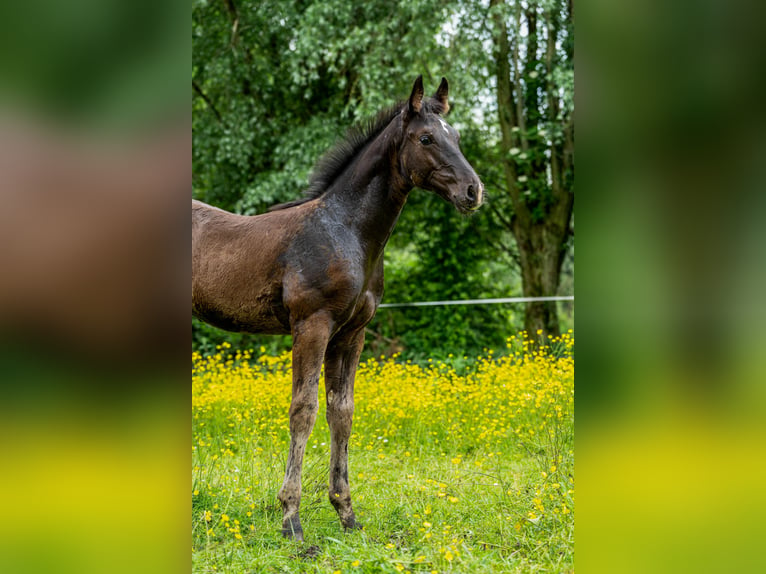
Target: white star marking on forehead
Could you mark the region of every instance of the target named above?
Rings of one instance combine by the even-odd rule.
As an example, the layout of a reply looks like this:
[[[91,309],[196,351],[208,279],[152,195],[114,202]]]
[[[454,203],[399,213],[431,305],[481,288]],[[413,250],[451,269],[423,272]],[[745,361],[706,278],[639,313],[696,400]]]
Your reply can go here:
[[[448,135],[449,133],[449,132],[447,124],[442,119],[438,119],[441,124],[444,130]]]

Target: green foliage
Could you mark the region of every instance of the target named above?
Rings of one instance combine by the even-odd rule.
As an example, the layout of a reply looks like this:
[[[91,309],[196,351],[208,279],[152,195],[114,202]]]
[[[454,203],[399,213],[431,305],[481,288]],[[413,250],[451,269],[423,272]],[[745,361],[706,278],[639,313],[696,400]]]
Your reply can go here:
[[[237,2],[234,12],[227,10],[225,2],[195,2],[193,10],[193,167],[195,196],[224,208],[253,213],[265,210],[269,205],[296,197],[302,191],[312,164],[350,124],[405,96],[415,76],[422,71],[422,50],[429,54],[436,50],[435,36],[441,11],[434,2],[404,3],[393,9],[390,2],[380,0],[362,3],[334,2]]]

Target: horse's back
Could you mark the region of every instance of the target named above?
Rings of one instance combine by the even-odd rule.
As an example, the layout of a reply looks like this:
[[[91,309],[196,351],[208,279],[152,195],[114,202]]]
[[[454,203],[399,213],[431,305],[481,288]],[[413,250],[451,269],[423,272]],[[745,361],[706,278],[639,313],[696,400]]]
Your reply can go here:
[[[243,217],[194,199],[192,201],[192,239],[194,242],[195,236],[208,224],[221,225],[230,224]]]

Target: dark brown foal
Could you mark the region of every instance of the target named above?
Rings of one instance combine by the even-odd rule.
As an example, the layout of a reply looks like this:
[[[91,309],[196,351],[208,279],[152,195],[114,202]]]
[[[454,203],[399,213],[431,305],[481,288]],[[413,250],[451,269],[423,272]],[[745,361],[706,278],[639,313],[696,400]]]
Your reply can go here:
[[[411,189],[415,186],[433,191],[456,206],[463,214],[477,210],[482,203],[483,187],[475,172],[460,152],[457,131],[442,119],[449,109],[447,80],[443,79],[433,98],[424,98],[422,79],[418,77],[408,100],[380,113],[366,128],[354,131],[318,163],[305,198],[273,208],[269,213],[248,217],[235,215],[193,200],[192,205],[192,311],[195,316],[213,325],[230,330],[257,333],[290,333],[293,338],[293,374],[292,399],[289,412],[291,439],[284,482],[278,496],[283,508],[282,534],[302,540],[303,534],[299,513],[301,494],[301,471],[306,445],[316,420],[320,371],[324,362],[328,422],[331,433],[330,500],[345,528],[358,528],[351,502],[348,475],[348,446],[354,410],[354,378],[364,340],[364,329],[374,315],[383,293],[383,251]]]

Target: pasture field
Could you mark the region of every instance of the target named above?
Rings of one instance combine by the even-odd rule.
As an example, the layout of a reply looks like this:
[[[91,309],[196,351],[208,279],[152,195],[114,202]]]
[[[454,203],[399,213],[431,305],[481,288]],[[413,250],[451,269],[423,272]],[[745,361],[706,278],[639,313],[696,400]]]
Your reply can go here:
[[[353,504],[364,530],[345,533],[328,499],[329,434],[324,414],[324,395],[320,387],[320,411],[304,459],[301,513],[305,542],[299,543],[281,538],[281,511],[276,496],[282,482],[289,440],[288,412],[291,384],[290,355],[272,356],[234,351],[224,344],[212,357],[193,354],[192,559],[193,572],[268,573],[430,573],[573,572],[574,522],[574,386],[573,337],[571,332],[536,348],[523,336],[511,337],[501,357],[489,352],[478,360],[418,365],[396,359],[369,360],[359,366],[355,388],[356,411],[349,451],[349,471]]]

